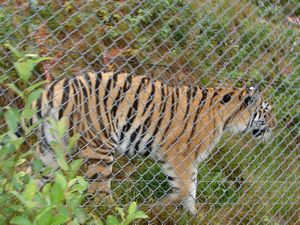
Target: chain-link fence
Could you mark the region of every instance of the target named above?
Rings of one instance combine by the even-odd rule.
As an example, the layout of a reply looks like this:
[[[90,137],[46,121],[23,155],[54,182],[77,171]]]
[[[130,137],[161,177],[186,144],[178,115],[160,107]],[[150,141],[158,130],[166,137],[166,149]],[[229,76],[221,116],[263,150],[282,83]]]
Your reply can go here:
[[[162,196],[171,191],[172,177],[163,173],[158,160],[150,160],[146,157],[136,156],[130,159],[124,155],[116,156],[113,168],[111,188],[114,203],[100,202],[86,200],[83,206],[90,212],[104,217],[112,207],[123,206],[134,201],[149,215],[149,219],[140,223],[159,224],[295,224],[300,223],[300,173],[299,169],[300,117],[299,91],[300,85],[300,4],[298,0],[276,1],[201,1],[146,0],[140,1],[123,0],[117,1],[52,1],[20,0],[16,1],[1,1],[0,12],[0,57],[1,73],[9,78],[6,82],[18,83],[12,53],[3,44],[8,43],[20,51],[52,57],[42,62],[34,72],[34,79],[30,80],[31,84],[44,79],[54,81],[62,77],[72,77],[94,71],[98,74],[111,71],[115,73],[125,73],[147,76],[153,82],[159,79],[164,84],[175,88],[194,87],[218,87],[241,87],[245,84],[258,88],[266,101],[272,105],[276,123],[271,139],[267,143],[248,134],[233,135],[226,132],[215,146],[209,157],[198,165],[196,202],[196,215],[189,214],[179,205],[174,204],[168,207],[154,205]],[[1,106],[16,105],[20,108],[24,105],[4,84],[1,88]],[[186,134],[190,133],[192,128],[186,128]],[[128,105],[133,105],[133,101],[128,101]],[[197,109],[189,109],[191,114]],[[156,117],[157,122],[162,119]]]

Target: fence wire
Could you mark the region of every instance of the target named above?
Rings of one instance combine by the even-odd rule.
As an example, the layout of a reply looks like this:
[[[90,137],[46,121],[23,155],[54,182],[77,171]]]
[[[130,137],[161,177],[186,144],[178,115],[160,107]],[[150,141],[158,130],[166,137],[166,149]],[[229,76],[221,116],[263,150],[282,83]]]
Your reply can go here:
[[[72,80],[91,71],[98,74],[108,72],[116,74],[128,73],[133,76],[146,76],[150,82],[160,81],[174,90],[183,90],[188,87],[197,87],[202,90],[206,87],[222,88],[241,87],[245,84],[256,87],[267,102],[272,105],[272,112],[276,120],[276,125],[272,129],[272,136],[267,143],[248,134],[233,134],[226,132],[214,146],[207,159],[199,163],[195,186],[196,192],[196,215],[186,215],[186,208],[174,203],[169,208],[159,204],[159,199],[175,189],[171,187],[174,174],[164,174],[168,169],[158,158],[142,157],[137,154],[132,158],[123,154],[115,156],[111,181],[111,192],[115,203],[94,200],[103,193],[101,189],[96,190],[83,206],[103,219],[115,206],[125,206],[134,200],[149,215],[148,224],[296,224],[300,222],[300,172],[299,168],[300,118],[299,90],[300,86],[300,4],[297,0],[277,1],[201,1],[146,0],[138,1],[125,0],[115,1],[53,1],[19,0],[17,1],[2,1],[0,7],[0,76],[9,76],[8,82],[18,83],[12,54],[3,44],[8,43],[20,50],[52,58],[42,62],[34,73],[34,78],[30,80],[31,84],[47,79],[53,83],[57,80],[66,77]],[[12,105],[22,108],[24,104],[3,84],[0,88],[1,107]],[[93,144],[104,130],[100,130],[95,136],[87,141],[85,145]],[[218,131],[215,127],[208,136],[200,137],[204,142]],[[82,136],[93,128],[93,123],[80,131]],[[84,158],[87,167],[90,159],[95,159],[95,152]],[[192,105],[187,114],[194,115],[198,108]],[[148,127],[144,136],[150,135],[154,128]],[[196,124],[192,123],[191,127],[186,128],[187,136]],[[75,110],[86,105],[84,99]],[[89,110],[96,111],[97,106],[90,105]],[[87,176],[91,184],[98,181]],[[172,157],[180,157],[179,153],[174,151]],[[127,104],[132,105],[135,100],[127,100]],[[83,148],[78,151],[73,157],[79,156]],[[191,140],[181,145],[190,146]],[[158,116],[154,119],[158,122],[163,119]],[[178,166],[185,171],[185,164]],[[143,108],[147,107],[145,102],[141,102]],[[4,129],[6,125],[2,123],[0,129]],[[110,136],[105,144],[112,141]],[[179,127],[172,132],[184,125],[178,122]]]

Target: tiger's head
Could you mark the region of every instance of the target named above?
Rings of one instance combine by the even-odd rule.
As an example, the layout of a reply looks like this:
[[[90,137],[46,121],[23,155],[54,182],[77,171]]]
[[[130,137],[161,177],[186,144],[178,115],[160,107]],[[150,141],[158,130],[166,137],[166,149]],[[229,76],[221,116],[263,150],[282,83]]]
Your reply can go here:
[[[228,93],[223,95],[220,101],[221,106],[220,109],[225,119],[223,129],[227,129],[235,133],[239,132],[246,133],[251,133],[255,138],[259,138],[263,137],[266,141],[271,135],[271,131],[275,124],[275,119],[272,113],[271,105],[263,100],[262,96],[256,91],[256,89],[251,87],[251,88],[242,90],[236,89],[228,94]]]

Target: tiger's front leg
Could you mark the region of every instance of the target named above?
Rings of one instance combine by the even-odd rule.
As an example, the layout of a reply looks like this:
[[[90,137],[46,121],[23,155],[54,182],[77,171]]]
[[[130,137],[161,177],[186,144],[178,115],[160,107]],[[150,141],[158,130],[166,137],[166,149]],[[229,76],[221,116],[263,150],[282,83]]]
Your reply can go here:
[[[112,166],[114,159],[113,153],[111,150],[98,148],[98,149],[87,147],[82,149],[80,153],[80,158],[84,158],[84,162],[88,165],[87,166],[85,174],[89,182],[88,193],[93,198],[98,202],[107,200],[112,201],[111,190],[111,184]]]
[[[197,177],[197,168],[194,164],[194,160],[192,160],[187,154],[186,156],[170,154],[169,156],[165,158],[163,162],[161,162],[163,171],[167,177],[169,183],[172,189],[172,193],[167,194],[160,202],[166,205],[180,204],[186,209],[190,211],[193,215],[197,212],[195,203],[196,201]]]

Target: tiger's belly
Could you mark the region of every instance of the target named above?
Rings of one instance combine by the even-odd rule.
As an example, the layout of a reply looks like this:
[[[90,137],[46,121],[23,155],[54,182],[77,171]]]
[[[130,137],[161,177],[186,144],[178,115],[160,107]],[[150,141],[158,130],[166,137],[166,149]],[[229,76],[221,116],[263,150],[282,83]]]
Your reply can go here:
[[[147,134],[142,137],[142,135],[141,134],[131,133],[127,132],[129,133],[124,134],[124,138],[118,141],[120,142],[117,145],[116,150],[119,154],[129,156],[127,157],[132,157],[136,155],[154,157],[157,153],[160,147],[160,144],[155,141],[155,138],[151,137],[150,138]]]

